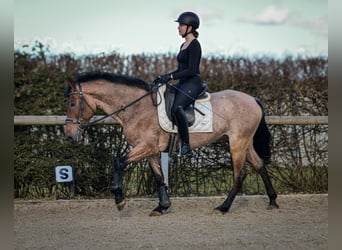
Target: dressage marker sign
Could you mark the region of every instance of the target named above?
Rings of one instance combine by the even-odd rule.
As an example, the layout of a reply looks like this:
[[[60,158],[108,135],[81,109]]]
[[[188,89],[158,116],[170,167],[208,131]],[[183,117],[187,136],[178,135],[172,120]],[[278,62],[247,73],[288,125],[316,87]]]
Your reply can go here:
[[[55,169],[56,183],[57,181],[56,190],[56,199],[65,198],[67,197],[62,197],[58,194],[62,191],[63,191],[67,190],[65,188],[67,186],[69,186],[68,191],[69,189],[69,198],[73,198],[75,194],[74,187],[73,170],[71,166],[56,166]],[[59,183],[62,183],[64,187],[64,190],[63,188],[57,192],[59,187],[60,187]],[[70,185],[66,185],[64,184],[68,184]]]
[[[71,166],[56,166],[55,170],[56,178],[56,182],[69,182],[73,181],[73,177],[72,168]]]

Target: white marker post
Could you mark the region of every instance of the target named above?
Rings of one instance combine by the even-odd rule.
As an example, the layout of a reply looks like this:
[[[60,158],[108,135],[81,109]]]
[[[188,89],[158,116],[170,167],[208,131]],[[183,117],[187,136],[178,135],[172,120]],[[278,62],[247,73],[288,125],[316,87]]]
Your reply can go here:
[[[73,171],[71,166],[56,166],[55,169],[56,183],[57,181],[56,190],[56,195],[59,200],[59,197],[57,193],[58,185],[58,183],[71,183],[71,193],[70,198],[73,198],[75,194],[75,190],[73,175]]]
[[[169,160],[168,153],[166,152],[161,152],[161,166],[164,177],[165,182],[166,186],[169,186],[168,175],[169,166],[168,162],[169,164]]]

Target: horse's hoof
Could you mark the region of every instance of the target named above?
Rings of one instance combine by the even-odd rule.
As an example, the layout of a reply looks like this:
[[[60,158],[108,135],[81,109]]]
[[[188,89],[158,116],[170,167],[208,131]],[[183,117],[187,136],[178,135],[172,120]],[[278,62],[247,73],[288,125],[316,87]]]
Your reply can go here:
[[[279,205],[277,204],[275,200],[270,200],[269,204],[267,208],[267,210],[279,209]]]
[[[149,216],[161,216],[162,214],[162,212],[157,211],[153,210],[150,214]]]
[[[279,209],[279,206],[277,205],[269,205],[269,207],[268,205],[266,209],[268,210]]]
[[[126,204],[126,199],[124,199],[124,200],[116,204],[117,205],[117,209],[120,211],[123,209]]]
[[[214,209],[212,212],[213,215],[223,215],[226,213],[218,209]]]
[[[163,206],[159,203],[157,207],[155,209],[154,208],[150,214],[150,216],[160,216],[167,212],[167,211],[169,207],[165,207]]]

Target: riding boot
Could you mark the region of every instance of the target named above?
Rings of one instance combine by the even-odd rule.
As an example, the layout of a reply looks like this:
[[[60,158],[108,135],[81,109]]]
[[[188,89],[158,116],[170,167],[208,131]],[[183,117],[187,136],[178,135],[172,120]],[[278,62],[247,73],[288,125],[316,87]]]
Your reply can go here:
[[[182,144],[180,152],[180,156],[182,156],[188,154],[190,151],[189,137],[188,124],[187,118],[186,118],[184,110],[181,105],[180,107],[179,105],[175,114],[175,119],[178,130],[178,134],[179,133],[182,140]]]

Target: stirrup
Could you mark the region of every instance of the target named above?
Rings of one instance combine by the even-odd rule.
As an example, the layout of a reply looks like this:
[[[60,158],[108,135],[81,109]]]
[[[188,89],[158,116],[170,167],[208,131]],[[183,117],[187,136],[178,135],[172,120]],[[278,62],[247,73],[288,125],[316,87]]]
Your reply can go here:
[[[178,155],[179,157],[182,156],[189,154],[191,150],[190,149],[190,145],[188,143],[184,143],[180,148]]]

